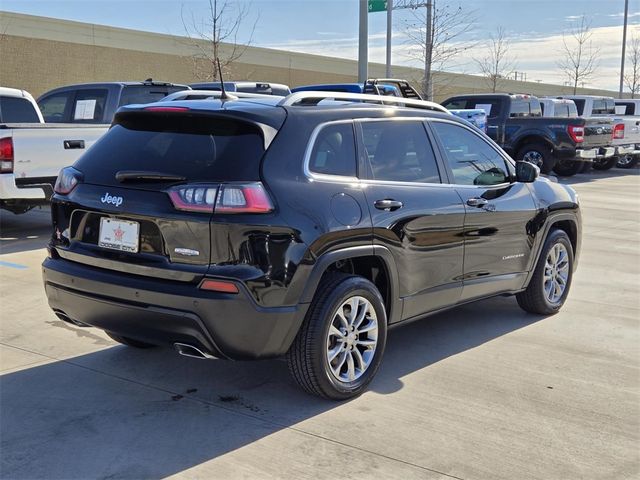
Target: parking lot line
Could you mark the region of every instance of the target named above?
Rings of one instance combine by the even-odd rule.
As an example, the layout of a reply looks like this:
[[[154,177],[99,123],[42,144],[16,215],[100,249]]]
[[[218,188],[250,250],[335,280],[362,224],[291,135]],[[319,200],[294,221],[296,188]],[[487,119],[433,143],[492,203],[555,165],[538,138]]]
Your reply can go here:
[[[29,268],[25,265],[23,265],[15,263],[3,261],[0,260],[0,266],[2,266],[17,269],[26,269]]]

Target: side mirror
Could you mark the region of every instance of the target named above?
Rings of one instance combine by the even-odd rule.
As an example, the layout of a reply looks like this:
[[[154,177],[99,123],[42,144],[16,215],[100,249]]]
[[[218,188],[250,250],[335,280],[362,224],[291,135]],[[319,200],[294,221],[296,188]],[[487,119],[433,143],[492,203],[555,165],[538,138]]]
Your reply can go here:
[[[516,181],[524,183],[532,183],[538,178],[540,173],[540,169],[535,165],[531,163],[524,161],[516,161]]]

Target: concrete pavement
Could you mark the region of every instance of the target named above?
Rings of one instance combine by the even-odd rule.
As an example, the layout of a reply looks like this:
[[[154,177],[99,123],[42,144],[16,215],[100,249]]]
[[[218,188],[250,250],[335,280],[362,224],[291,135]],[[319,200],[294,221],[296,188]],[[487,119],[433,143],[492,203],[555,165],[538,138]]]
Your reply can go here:
[[[262,478],[589,479],[640,479],[640,177],[637,171],[614,170],[579,175],[569,180],[580,194],[585,227],[580,265],[567,303],[561,313],[547,318],[524,314],[512,298],[498,298],[462,307],[392,331],[381,370],[366,394],[348,403],[326,402],[304,394],[291,382],[284,361],[241,362],[203,361],[181,357],[166,349],[141,351],[117,345],[98,330],[74,328],[57,319],[47,307],[39,272],[49,228],[47,212],[32,212],[20,218],[1,212],[0,257],[0,435],[1,477],[9,479],[160,478]]]

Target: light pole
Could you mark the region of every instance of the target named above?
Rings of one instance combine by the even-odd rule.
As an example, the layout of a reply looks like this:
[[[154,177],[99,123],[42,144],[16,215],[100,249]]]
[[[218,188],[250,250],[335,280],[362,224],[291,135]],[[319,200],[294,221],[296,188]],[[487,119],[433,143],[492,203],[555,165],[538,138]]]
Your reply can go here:
[[[621,66],[620,76],[619,93],[619,98],[622,98],[623,95],[624,79],[625,57],[626,53],[626,36],[627,32],[628,10],[628,0],[625,0],[624,24],[623,31],[622,51]]]
[[[387,27],[386,50],[386,69],[385,73],[387,78],[392,78],[391,63],[391,48],[392,26],[392,20],[393,0],[387,0]]]
[[[368,74],[368,0],[359,0],[359,41],[358,64],[358,82],[363,84],[366,82]]]

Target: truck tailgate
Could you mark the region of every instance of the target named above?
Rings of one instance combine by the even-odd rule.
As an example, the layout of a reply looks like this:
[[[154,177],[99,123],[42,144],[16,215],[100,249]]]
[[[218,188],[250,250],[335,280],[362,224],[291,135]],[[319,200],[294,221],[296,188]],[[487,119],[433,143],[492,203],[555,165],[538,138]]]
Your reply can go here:
[[[37,178],[42,179],[56,177],[60,169],[75,162],[90,146],[108,130],[109,125],[89,125],[85,126],[58,124],[6,124],[2,127],[11,129],[12,133],[14,154],[14,173],[16,178]]]
[[[603,147],[611,145],[613,129],[613,122],[611,119],[602,117],[592,117],[588,118],[585,118],[585,127],[584,140],[582,144],[583,148]]]

